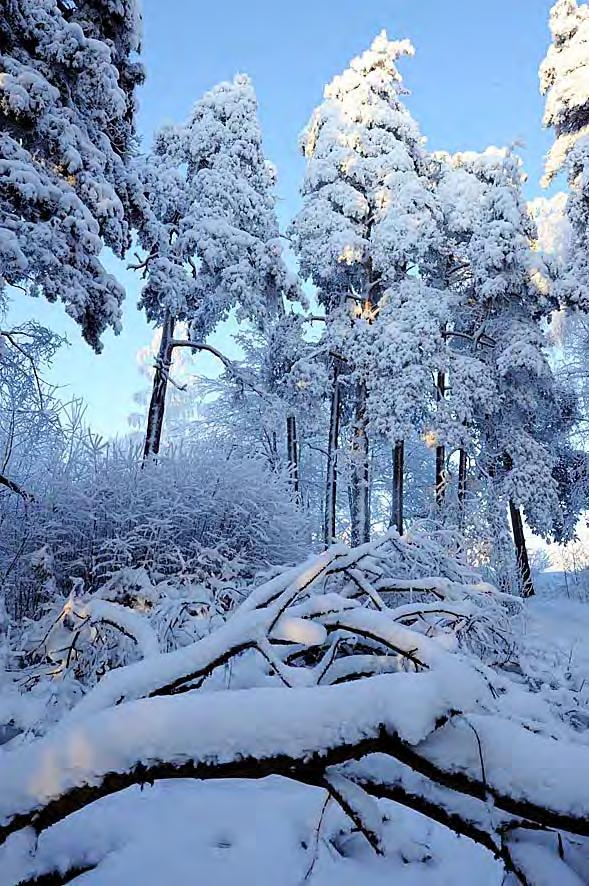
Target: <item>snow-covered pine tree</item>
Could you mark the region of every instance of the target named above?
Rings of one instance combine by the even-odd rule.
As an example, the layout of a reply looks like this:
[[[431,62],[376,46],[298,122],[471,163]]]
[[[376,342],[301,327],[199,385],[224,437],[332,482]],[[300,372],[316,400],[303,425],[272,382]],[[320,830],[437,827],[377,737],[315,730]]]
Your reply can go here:
[[[235,309],[237,317],[262,325],[282,314],[282,299],[297,297],[297,283],[283,263],[273,195],[274,174],[263,154],[255,93],[249,78],[241,74],[232,81],[218,85],[197,102],[185,125],[164,128],[156,136],[153,153],[142,162],[142,176],[148,208],[139,238],[146,257],[135,266],[143,270],[146,281],[141,300],[149,320],[162,326],[162,342],[155,376],[145,444],[145,455],[159,451],[167,383],[173,349],[180,345],[173,335],[178,322],[189,324],[189,346],[195,350],[202,349],[208,335]]]
[[[546,98],[544,125],[554,131],[555,141],[547,157],[544,184],[549,184],[562,169],[566,169],[570,190],[566,210],[572,233],[563,271],[555,287],[555,294],[563,305],[589,311],[589,166],[589,6],[576,0],[557,0],[550,13],[551,44],[539,71],[541,92]]]
[[[130,242],[130,222],[136,197],[127,162],[134,151],[134,91],[144,74],[136,59],[140,46],[140,18],[136,0],[97,0],[84,2],[49,0],[9,0],[1,5],[0,38],[0,287],[13,286],[33,295],[41,293],[51,301],[61,300],[91,345],[99,351],[101,334],[108,325],[118,330],[124,290],[102,265],[99,255],[105,243],[119,256],[124,254]]]
[[[432,419],[431,441],[436,443],[436,504],[442,505],[446,491],[446,464],[448,457],[459,450],[457,502],[458,506],[458,523],[462,526],[467,490],[468,468],[468,449],[472,444],[471,426],[473,405],[478,396],[485,396],[487,390],[480,380],[481,373],[478,358],[471,356],[472,344],[468,336],[463,340],[463,333],[456,329],[456,318],[472,284],[472,271],[469,260],[468,247],[478,220],[477,207],[481,199],[482,182],[464,167],[459,156],[455,158],[444,152],[437,152],[431,156],[431,170],[442,215],[443,258],[440,264],[440,281],[446,293],[446,325],[442,332],[446,342],[445,368],[437,374],[437,407]],[[446,399],[449,389],[459,383],[461,393],[461,409],[456,409],[456,395],[453,399],[453,407],[449,409]]]
[[[567,427],[561,421],[559,395],[547,357],[546,343],[542,325],[552,309],[547,278],[540,254],[534,250],[536,231],[523,197],[521,162],[512,151],[489,148],[482,154],[468,153],[456,155],[437,189],[449,230],[454,230],[464,263],[461,281],[454,294],[452,323],[449,329],[450,389],[445,404],[447,420],[446,434],[475,451],[479,470],[491,481],[500,508],[509,505],[525,593],[532,592],[520,507],[532,529],[545,536],[553,535],[563,521],[556,478],[557,448]]]
[[[359,543],[370,537],[369,449],[368,428],[372,421],[377,432],[386,432],[396,448],[397,489],[403,476],[400,455],[404,433],[414,429],[425,391],[413,385],[420,373],[408,370],[421,360],[421,352],[398,347],[399,324],[409,333],[413,298],[423,307],[428,301],[426,267],[438,245],[438,212],[427,175],[427,159],[419,129],[400,99],[405,92],[397,66],[398,59],[414,53],[409,41],[391,42],[383,31],[364,54],[353,60],[348,69],[325,88],[323,103],[315,110],[301,142],[308,164],[303,190],[304,206],[290,229],[303,272],[318,287],[318,297],[326,312],[325,347],[347,371],[347,389],[354,392],[351,469],[352,542]],[[329,452],[326,503],[326,538],[333,538],[334,460]],[[337,409],[332,406],[330,449],[336,446]],[[341,390],[335,375],[333,397],[336,404]],[[399,320],[404,311],[408,322]],[[404,386],[413,388],[408,397]]]
[[[550,26],[552,42],[539,71],[541,92],[546,98],[544,125],[554,130],[555,142],[546,159],[545,175],[548,183],[561,170],[568,156],[580,138],[589,134],[589,7],[586,3],[578,4],[577,0],[557,0],[550,12]]]

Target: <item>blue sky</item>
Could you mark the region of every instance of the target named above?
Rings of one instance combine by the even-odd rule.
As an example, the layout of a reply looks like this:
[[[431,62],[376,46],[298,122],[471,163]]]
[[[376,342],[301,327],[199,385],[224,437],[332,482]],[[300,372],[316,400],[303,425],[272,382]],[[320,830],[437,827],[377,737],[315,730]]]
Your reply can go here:
[[[548,15],[552,0],[364,0],[301,0],[281,3],[274,0],[230,0],[214,3],[191,0],[143,0],[146,83],[140,93],[139,130],[147,149],[153,130],[163,123],[184,118],[194,101],[209,87],[242,71],[252,76],[258,95],[266,152],[278,168],[279,215],[284,224],[296,210],[303,162],[298,151],[298,136],[322,94],[323,85],[348,64],[350,58],[364,50],[383,27],[394,38],[410,37],[416,47],[416,57],[402,61],[402,70],[411,94],[406,101],[432,148],[453,151],[524,142],[522,153],[529,176],[528,195],[538,195],[543,156],[552,141],[541,125],[543,102],[538,92],[537,70],[549,42]],[[137,309],[138,279],[122,263],[110,263],[127,291],[122,335],[105,334],[103,354],[95,356],[59,306],[19,297],[12,311],[13,320],[35,318],[68,337],[71,344],[56,358],[50,377],[65,387],[64,392],[84,397],[88,405],[88,418],[94,429],[106,436],[126,432],[128,414],[135,409],[132,396],[146,385],[137,368],[136,352],[150,341],[152,333]]]

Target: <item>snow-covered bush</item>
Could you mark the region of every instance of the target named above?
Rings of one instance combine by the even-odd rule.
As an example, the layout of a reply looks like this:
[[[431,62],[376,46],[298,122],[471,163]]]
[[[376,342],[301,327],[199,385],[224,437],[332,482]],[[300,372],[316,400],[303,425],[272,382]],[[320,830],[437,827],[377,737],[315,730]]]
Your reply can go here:
[[[288,475],[271,471],[264,459],[237,454],[219,440],[170,450],[156,462],[142,464],[140,451],[126,444],[108,445],[82,434],[70,441],[70,454],[57,448],[30,481],[33,498],[25,500],[8,492],[0,493],[0,511],[11,524],[3,542],[1,564],[4,581],[0,598],[5,609],[4,648],[9,685],[15,682],[41,704],[36,720],[50,722],[109,670],[134,661],[146,654],[175,649],[203,636],[242,598],[247,584],[255,576],[300,559],[311,548],[307,520],[292,498]],[[17,705],[16,721],[28,729],[30,701]]]
[[[77,442],[75,455],[66,459],[63,453],[42,467],[30,489],[36,498],[23,507],[12,529],[12,547],[4,552],[6,570],[11,557],[17,557],[5,582],[7,610],[36,617],[35,611],[23,612],[21,592],[31,581],[30,557],[43,547],[52,557],[56,589],[67,598],[73,578],[80,579],[86,592],[94,592],[116,572],[125,567],[144,568],[155,583],[173,575],[175,580],[204,584],[211,589],[233,586],[263,569],[298,559],[308,548],[309,538],[305,519],[292,501],[286,476],[270,472],[263,460],[235,455],[228,446],[210,440],[194,446],[170,451],[156,463],[142,466],[139,451],[124,444],[104,444],[88,436]]]

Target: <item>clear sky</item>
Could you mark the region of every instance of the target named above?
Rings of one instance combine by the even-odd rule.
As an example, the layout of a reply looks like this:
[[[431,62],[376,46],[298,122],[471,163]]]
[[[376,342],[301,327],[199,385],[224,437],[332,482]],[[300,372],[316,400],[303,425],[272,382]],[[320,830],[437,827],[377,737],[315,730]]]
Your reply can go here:
[[[303,162],[298,150],[298,136],[315,105],[321,100],[323,86],[384,28],[392,38],[410,37],[416,48],[416,57],[402,61],[402,71],[411,94],[406,101],[432,148],[453,151],[524,142],[522,153],[529,176],[528,195],[538,195],[543,156],[552,141],[541,125],[543,102],[538,92],[537,70],[549,43],[548,15],[552,0],[302,0],[221,0],[212,3],[195,0],[143,0],[146,82],[140,93],[139,131],[146,149],[153,131],[164,122],[183,119],[194,102],[207,88],[242,71],[252,76],[259,99],[266,153],[278,168],[279,215],[283,224],[296,212]],[[136,308],[139,283],[135,275],[113,261],[111,266],[127,290],[123,331],[119,337],[106,333],[103,354],[95,356],[59,306],[19,297],[11,315],[16,320],[33,317],[68,337],[71,344],[56,358],[50,378],[88,401],[88,417],[94,429],[105,435],[125,433],[134,393],[146,386],[137,368],[136,352],[150,342],[152,332]]]

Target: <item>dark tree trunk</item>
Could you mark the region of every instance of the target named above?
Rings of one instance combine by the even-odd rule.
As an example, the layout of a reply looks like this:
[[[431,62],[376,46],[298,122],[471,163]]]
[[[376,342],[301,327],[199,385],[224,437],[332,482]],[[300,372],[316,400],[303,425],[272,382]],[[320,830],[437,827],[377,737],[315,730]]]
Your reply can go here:
[[[168,379],[172,356],[171,344],[174,334],[175,320],[168,310],[165,315],[160,346],[157,359],[150,402],[149,406],[146,432],[143,455],[143,461],[147,460],[152,455],[157,455],[160,449]]]
[[[458,488],[459,520],[460,527],[462,527],[464,523],[467,485],[467,456],[465,448],[461,448],[459,452]]]
[[[334,542],[336,537],[337,472],[337,454],[339,443],[339,436],[341,412],[341,394],[339,382],[339,376],[340,370],[339,361],[335,360],[333,367],[333,384],[331,400],[330,420],[328,446],[326,483],[325,492],[324,537],[325,546],[328,546]]]
[[[351,486],[351,542],[353,547],[369,541],[370,536],[370,500],[369,477],[369,445],[366,426],[366,387],[361,382],[357,387],[352,445]]]
[[[445,462],[446,458],[445,453],[445,447],[439,444],[436,448],[436,471],[435,498],[437,507],[440,508],[443,506],[445,495]]]
[[[437,507],[440,508],[443,506],[446,488],[445,464],[446,460],[446,453],[444,445],[437,445],[436,450],[435,498]],[[439,371],[437,376],[436,397],[438,403],[444,399],[446,388],[446,379],[444,371]]]
[[[403,500],[404,496],[404,441],[398,441],[393,450],[393,472],[392,493],[391,526],[395,527],[401,536],[404,530]]]
[[[523,596],[527,598],[535,594],[531,573],[523,526],[523,520],[519,509],[511,499],[509,504],[518,568],[521,576]]]
[[[296,497],[298,498],[300,490],[299,467],[299,450],[298,446],[296,418],[294,415],[289,415],[286,420],[287,442],[287,454],[289,471],[292,487]]]

